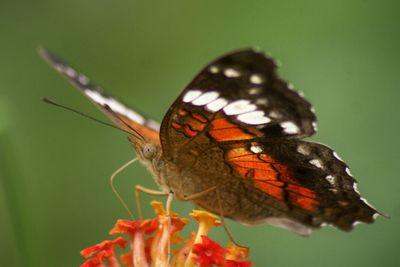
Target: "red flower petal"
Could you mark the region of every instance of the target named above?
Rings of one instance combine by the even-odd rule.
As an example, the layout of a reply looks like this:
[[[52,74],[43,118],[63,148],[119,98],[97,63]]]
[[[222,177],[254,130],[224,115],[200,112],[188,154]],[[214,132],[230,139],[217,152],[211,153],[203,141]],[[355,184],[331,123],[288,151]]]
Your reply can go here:
[[[148,219],[140,221],[122,220],[118,220],[113,229],[110,230],[110,234],[117,234],[126,233],[132,235],[137,231],[140,230],[145,234],[149,234],[152,233],[157,230],[159,224],[158,219]]]
[[[118,245],[123,249],[124,249],[127,242],[124,238],[120,237],[119,237],[114,240],[106,240],[100,243],[82,250],[80,253],[80,254],[86,258],[87,258],[93,255],[102,251],[112,251],[114,250],[114,246]]]
[[[110,263],[109,259],[115,259],[115,255],[114,251],[110,250],[102,250],[104,251],[100,251],[96,256],[91,259],[87,260],[84,264],[81,265],[81,267],[101,267],[105,266],[103,263],[103,259],[106,259],[108,263]]]
[[[79,266],[81,267],[95,267],[104,266],[104,265],[100,259],[96,257],[85,261],[84,263]]]
[[[128,252],[130,253],[122,254],[120,255],[120,259],[122,263],[123,263],[128,267],[134,267],[133,263],[133,259],[132,252]]]
[[[197,263],[199,263],[201,267],[203,267],[212,266],[213,264],[222,265],[225,261],[225,255],[228,251],[216,242],[210,239],[206,236],[201,236],[202,240],[202,243],[198,243],[193,245],[192,252],[197,255],[192,259]]]

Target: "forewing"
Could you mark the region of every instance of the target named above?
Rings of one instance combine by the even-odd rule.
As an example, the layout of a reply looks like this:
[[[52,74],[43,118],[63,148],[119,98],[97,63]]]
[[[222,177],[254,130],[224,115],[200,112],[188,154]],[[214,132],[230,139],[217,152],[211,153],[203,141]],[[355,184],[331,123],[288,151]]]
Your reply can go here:
[[[162,132],[163,146],[169,146],[171,126],[180,109],[193,110],[205,114],[206,118],[211,120],[215,117],[225,117],[227,121],[244,127],[250,131],[257,132],[257,136],[272,138],[277,137],[293,137],[298,138],[311,135],[315,132],[316,118],[310,103],[306,100],[287,83],[277,75],[277,66],[273,59],[258,51],[249,49],[232,52],[218,59],[205,67],[185,89],[171,107],[163,121]]]
[[[142,136],[155,143],[159,143],[159,124],[151,119],[147,119],[135,111],[129,108],[114,98],[104,93],[101,87],[93,83],[83,74],[79,72],[67,64],[57,56],[48,50],[43,48],[39,50],[40,55],[63,76],[77,88],[81,92],[87,97],[116,124],[123,129],[129,132],[137,132]]]

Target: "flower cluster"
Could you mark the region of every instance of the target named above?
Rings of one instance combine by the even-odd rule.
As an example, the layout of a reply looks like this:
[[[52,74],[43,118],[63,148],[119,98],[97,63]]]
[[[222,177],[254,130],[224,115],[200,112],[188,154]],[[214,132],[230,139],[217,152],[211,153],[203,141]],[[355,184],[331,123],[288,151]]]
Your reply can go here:
[[[162,267],[192,267],[196,266],[205,267],[217,266],[234,267],[246,267],[251,266],[251,261],[242,259],[248,256],[248,249],[229,243],[225,249],[216,242],[207,237],[210,228],[221,225],[221,223],[216,216],[205,211],[195,210],[189,215],[199,223],[197,233],[193,232],[189,238],[184,240],[179,233],[189,222],[186,218],[180,218],[178,214],[174,213],[167,214],[160,202],[153,201],[151,204],[155,211],[157,217],[152,219],[138,220],[118,220],[113,229],[111,229],[110,234],[128,234],[128,239],[121,237],[112,240],[106,240],[98,244],[85,249],[81,251],[81,255],[87,259],[80,267],[118,267],[122,266],[133,267],[147,267],[151,266]],[[116,245],[122,249],[129,248],[128,252],[117,257],[115,250]],[[171,245],[176,245],[180,246],[177,250],[171,251]]]

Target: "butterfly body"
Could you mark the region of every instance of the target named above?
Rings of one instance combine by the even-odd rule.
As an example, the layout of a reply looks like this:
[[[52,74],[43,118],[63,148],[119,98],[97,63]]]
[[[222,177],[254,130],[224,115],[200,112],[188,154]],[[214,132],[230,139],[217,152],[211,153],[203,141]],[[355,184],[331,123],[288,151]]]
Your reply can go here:
[[[164,116],[161,126],[130,109],[120,102],[103,93],[101,89],[47,50],[40,51],[46,59],[121,128],[132,133],[129,138],[139,158],[148,169],[164,192],[172,192],[179,201],[198,195],[190,200],[207,210],[245,224],[267,223],[288,229],[302,235],[308,235],[315,228],[330,224],[346,231],[351,230],[357,222],[372,223],[378,212],[362,198],[356,189],[356,183],[347,166],[332,149],[324,145],[301,140],[316,132],[316,116],[310,103],[276,74],[277,67],[272,58],[252,49],[245,49],[232,52],[214,61],[203,69],[178,97]]]

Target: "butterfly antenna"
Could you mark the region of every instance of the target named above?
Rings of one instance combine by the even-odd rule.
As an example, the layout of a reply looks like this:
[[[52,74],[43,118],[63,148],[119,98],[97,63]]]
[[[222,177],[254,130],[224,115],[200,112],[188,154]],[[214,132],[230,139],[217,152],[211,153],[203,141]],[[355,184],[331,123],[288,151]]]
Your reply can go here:
[[[137,138],[143,140],[141,141],[145,141],[144,137],[136,130],[132,127],[115,112],[111,109],[111,107],[106,104],[105,103],[104,107],[107,111],[111,113],[123,124],[129,129],[131,130],[130,134],[135,136]]]
[[[66,110],[71,111],[74,113],[89,119],[99,123],[110,127],[121,131],[126,133],[130,135],[134,135],[132,132],[128,131],[127,131],[116,126],[103,121],[86,114],[74,109],[63,105],[56,102],[45,97],[44,96],[41,100],[46,103],[49,104],[62,108]]]
[[[116,189],[114,183],[115,177],[130,165],[138,160],[138,158],[135,158],[126,163],[118,169],[111,175],[110,180],[110,185],[113,192],[127,212],[131,218],[133,221],[134,219],[134,217],[132,212],[122,197]]]

